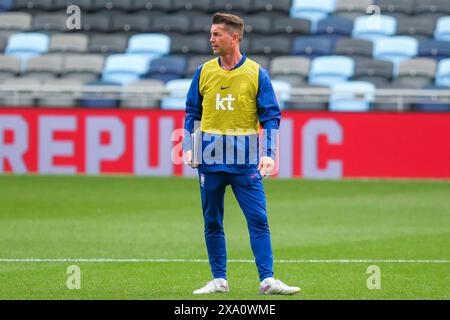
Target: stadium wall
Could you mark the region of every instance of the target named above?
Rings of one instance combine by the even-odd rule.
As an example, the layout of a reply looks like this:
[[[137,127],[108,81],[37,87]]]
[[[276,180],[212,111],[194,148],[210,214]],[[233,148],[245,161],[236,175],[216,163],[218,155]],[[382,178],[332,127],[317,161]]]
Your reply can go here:
[[[181,164],[180,153],[184,111],[146,110],[35,109],[0,108],[0,173],[25,174],[84,174],[88,175],[117,174],[144,176],[195,176],[195,171]],[[328,179],[351,178],[429,178],[450,179],[450,114],[428,113],[341,113],[319,112],[284,112],[280,133],[280,147],[278,157],[278,177],[295,177]]]

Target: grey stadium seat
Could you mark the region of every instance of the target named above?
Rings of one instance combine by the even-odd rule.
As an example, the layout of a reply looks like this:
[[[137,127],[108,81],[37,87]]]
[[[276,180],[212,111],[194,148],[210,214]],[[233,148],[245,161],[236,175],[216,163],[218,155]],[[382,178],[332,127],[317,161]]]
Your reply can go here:
[[[373,42],[368,40],[349,38],[342,38],[337,40],[334,52],[337,55],[343,55],[348,56],[354,58],[362,57],[363,58],[372,58],[373,46]]]
[[[39,13],[34,16],[33,21],[32,27],[33,31],[54,32],[64,32],[69,31],[66,25],[67,19],[67,15],[63,13],[64,14],[50,13]]]
[[[20,78],[8,78],[3,81],[3,87],[8,90],[8,86],[12,86],[10,90],[16,92],[16,94],[7,95],[0,97],[0,105],[7,106],[22,106],[27,107],[35,105],[35,99],[28,94],[18,94],[14,86],[19,86],[25,89],[29,89],[38,90],[41,82],[40,80],[31,78],[24,78],[18,77]]]
[[[88,55],[72,55],[67,57],[63,66],[62,73],[62,78],[69,79],[78,79],[87,82],[98,79],[99,76],[102,72],[104,64],[104,57],[101,55],[97,55],[92,54]]]
[[[151,30],[151,18],[146,14],[141,14],[118,14],[113,16],[112,21],[112,26],[111,30],[115,32],[146,32]]]
[[[211,1],[209,0],[174,0],[172,4],[172,10],[178,11],[179,10],[193,10],[203,12],[208,12],[210,8]]]
[[[447,0],[421,0],[416,3],[414,10],[414,14],[416,15],[421,14],[419,15],[426,14],[439,14],[444,16],[446,15],[450,15],[450,2]]]
[[[195,56],[190,57],[188,61],[188,64],[186,74],[185,74],[187,78],[193,77],[199,66],[208,61],[216,57],[212,55],[193,55]]]
[[[229,11],[241,13],[248,13],[252,11],[252,0],[213,0],[210,6],[210,12],[216,12]]]
[[[291,40],[285,37],[273,36],[269,36],[265,37],[261,36],[259,37],[254,37],[251,42],[250,47],[250,52],[253,54],[278,54],[286,55],[290,53],[291,49]]]
[[[112,34],[113,35],[95,35],[91,37],[89,47],[89,52],[92,53],[110,54],[115,53],[124,53],[128,45],[128,38],[124,36]]]
[[[245,20],[245,28],[244,26],[245,33],[247,33],[268,34],[272,32],[272,23],[271,19],[267,16],[259,15],[255,15],[251,16],[248,16]]]
[[[401,63],[399,67],[399,72],[397,78],[394,82],[396,84],[406,86],[412,88],[421,88],[432,83],[434,78],[437,66],[437,62],[433,59],[429,58],[414,58],[416,59],[406,60]]]
[[[253,11],[258,12],[268,12],[273,13],[278,12],[283,14],[284,15],[288,15],[292,4],[292,0],[254,0],[252,8]]]
[[[166,12],[171,10],[172,9],[172,5],[171,1],[163,0],[134,0],[131,5],[131,6],[130,10],[135,11],[147,10],[152,11],[161,11]]]
[[[77,107],[77,99],[69,94],[71,92],[81,90],[83,81],[75,79],[50,79],[44,81],[43,84],[47,87],[52,87],[56,92],[51,94],[46,97],[39,98],[37,102],[37,106],[50,107]]]
[[[94,32],[101,32],[105,33],[110,31],[111,25],[111,20],[110,15],[94,14],[82,14],[81,17],[81,27],[83,31]]]
[[[153,26],[153,31],[160,32],[167,32],[190,33],[190,20],[187,16],[179,14],[167,14],[163,15],[159,15],[154,18]]]
[[[52,0],[15,0],[14,6],[13,6],[12,10],[35,10],[46,11],[50,11],[54,10],[54,1]]]
[[[269,69],[270,62],[270,58],[264,55],[253,55],[249,56],[249,58],[257,63],[263,68],[267,70]]]
[[[393,63],[388,61],[376,60],[356,60],[355,65],[354,80],[365,81],[372,83],[378,87],[390,82],[393,76]]]
[[[420,16],[415,17],[401,17],[397,18],[397,28],[396,35],[407,35],[415,38],[421,40],[429,38],[433,38],[434,31],[436,26],[436,21],[432,19],[425,19]]]
[[[190,31],[194,33],[205,33],[205,32],[209,33],[212,22],[212,17],[209,15],[200,15],[193,19]]]
[[[117,10],[123,12],[130,11],[132,7],[133,0],[105,0],[105,8],[109,10]]]
[[[288,110],[295,110],[316,111],[324,111],[328,110],[329,103],[327,102],[320,102],[312,101],[312,98],[307,100],[311,102],[301,102],[289,101],[285,103],[285,109]],[[301,86],[301,88],[312,89],[312,88],[317,89],[322,89],[329,90],[329,88],[321,86],[315,85],[306,84]]]
[[[90,12],[95,10],[99,7],[97,1],[87,0],[54,0],[54,4],[55,10],[63,10],[65,11],[67,7],[74,4],[79,6],[82,12]]]
[[[207,35],[176,35],[171,37],[171,50],[170,48],[171,53],[196,54],[207,54],[212,52],[211,43],[210,45],[209,39]]]
[[[377,4],[380,8],[383,15],[387,15],[392,16],[398,18],[403,18],[412,15],[415,5],[415,1],[407,0],[377,0]]]
[[[23,75],[28,78],[47,79],[55,78],[61,73],[63,65],[63,57],[59,55],[44,55],[30,58],[27,62],[26,68]]]
[[[283,17],[275,17],[273,23],[272,33],[280,33],[296,35],[305,34],[309,34],[311,27],[311,22],[306,19],[297,18]]]
[[[279,76],[293,76],[300,77],[306,80],[308,76],[310,67],[310,59],[304,57],[292,56],[279,56],[272,59],[269,70],[272,77]]]
[[[374,0],[337,0],[336,3],[334,15],[336,15],[354,20],[359,16],[366,15],[367,9],[369,6],[373,4]]]
[[[84,34],[56,34],[51,37],[49,52],[72,53],[83,53],[87,51],[88,45],[88,37]]]
[[[5,12],[0,14],[0,30],[17,31],[27,31],[31,29],[32,17],[29,13],[23,12]]]
[[[121,108],[159,108],[160,102],[164,95],[164,88],[165,90],[164,82],[158,80],[154,80],[142,80],[132,83],[125,88],[125,94],[124,98],[121,102]],[[131,91],[135,89],[145,90],[146,93],[152,93],[150,97],[146,94],[141,96],[137,95],[131,95]]]
[[[15,77],[20,74],[21,70],[21,61],[19,57],[14,56],[0,55],[0,79],[10,78],[11,77]]]

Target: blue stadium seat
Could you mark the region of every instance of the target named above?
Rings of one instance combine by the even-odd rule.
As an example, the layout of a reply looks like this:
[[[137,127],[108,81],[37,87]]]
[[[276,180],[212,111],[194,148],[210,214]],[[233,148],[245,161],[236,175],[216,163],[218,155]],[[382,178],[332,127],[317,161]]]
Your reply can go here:
[[[150,58],[160,57],[161,56],[170,53],[170,37],[166,35],[162,34],[154,33],[149,33],[147,34],[140,34],[132,36],[129,40],[128,46],[127,51],[126,49],[127,54],[140,55],[144,55]]]
[[[79,105],[82,107],[91,108],[115,108],[119,107],[119,100],[115,99],[107,98],[101,98],[101,92],[93,92],[91,93],[87,93],[82,96],[79,101]],[[115,82],[96,80],[97,81],[92,81],[85,84],[85,86],[115,86],[120,87],[120,84]]]
[[[316,33],[321,35],[334,36],[347,36],[347,37],[351,36],[353,28],[353,21],[347,18],[336,16],[330,16],[330,17],[323,19],[318,22],[317,32]]]
[[[12,8],[14,0],[1,0],[0,3],[0,12],[3,11],[7,11],[11,8]]]
[[[318,21],[327,17],[329,13],[333,11],[335,7],[335,0],[294,0],[290,12],[290,16],[294,18],[303,18],[307,19],[311,21],[311,29],[314,33],[317,29],[317,25]]]
[[[375,92],[376,89],[374,85],[368,82],[358,81],[350,81],[348,82],[343,82],[332,86],[331,91],[330,101],[329,108],[330,111],[350,111],[354,112],[357,111],[362,112],[369,111],[371,104],[374,100]]]
[[[19,33],[13,35],[9,37],[7,45],[5,50],[5,54],[17,56],[21,58],[24,67],[26,62],[30,57],[37,56],[48,52],[49,45],[50,40],[48,35],[41,33]]]
[[[309,78],[309,83],[313,85],[321,85],[330,87],[338,83],[347,81],[349,78],[353,76],[355,66],[354,61],[350,58],[343,56],[325,56],[323,57],[318,57],[312,61],[310,73]]]
[[[450,41],[450,16],[446,16],[439,19],[437,22],[436,28],[434,34],[435,39],[439,40]]]
[[[418,50],[418,43],[417,39],[411,37],[405,36],[393,36],[395,37],[383,38],[377,39],[375,42],[373,55],[376,59],[380,60],[384,60],[391,61],[394,65],[394,75],[397,74],[400,63],[405,60],[417,56]]]
[[[186,58],[182,56],[167,56],[165,57],[157,58],[151,61],[149,70],[148,74],[148,78],[162,81],[166,83],[171,80],[182,78],[185,72],[186,72],[187,64]]]
[[[169,94],[168,98],[163,98],[161,102],[161,108],[168,110],[185,110],[185,106],[187,94],[191,85],[192,79],[178,79],[176,80],[172,80],[167,82],[165,87]]]
[[[430,57],[435,59],[439,61],[446,58],[450,57],[450,41],[445,41],[430,39],[427,40],[419,41],[418,56],[426,57]]]
[[[448,58],[440,61],[437,68],[436,77],[436,85],[441,86],[450,87],[450,58]]]
[[[105,67],[102,74],[102,79],[103,81],[120,83],[122,85],[126,85],[130,83],[138,80],[144,77],[147,73],[149,69],[149,59],[143,56],[139,56],[116,54],[117,55],[112,55],[107,58],[105,63]]]
[[[397,27],[397,22],[396,18],[390,16],[382,15],[379,16],[379,25],[375,18],[367,15],[356,18],[352,34],[354,38],[358,38],[363,39],[374,41],[381,38],[394,35],[396,31]]]
[[[450,112],[450,104],[448,103],[434,103],[428,102],[430,103],[422,103],[416,104],[413,106],[413,110],[423,112]],[[423,89],[432,90],[440,90],[447,91],[450,89],[447,87],[430,85],[423,88]]]
[[[331,54],[333,47],[333,42],[329,39],[325,37],[318,36],[314,36],[308,37],[302,36],[294,39],[292,54],[297,55],[305,56],[311,58],[315,58],[320,56],[329,55]]]
[[[287,104],[290,100],[292,87],[291,84],[285,81],[277,80],[272,80],[272,85],[276,95],[279,103],[280,109],[284,110],[286,106],[286,102]]]

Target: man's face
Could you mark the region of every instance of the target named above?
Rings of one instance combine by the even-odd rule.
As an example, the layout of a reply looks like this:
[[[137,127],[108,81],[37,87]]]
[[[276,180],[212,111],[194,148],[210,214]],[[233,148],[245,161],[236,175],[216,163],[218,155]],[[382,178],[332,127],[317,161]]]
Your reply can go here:
[[[212,46],[213,51],[215,55],[223,55],[231,51],[233,47],[233,42],[235,42],[237,37],[236,33],[233,35],[226,26],[225,24],[213,24],[211,27],[210,38],[210,42]]]

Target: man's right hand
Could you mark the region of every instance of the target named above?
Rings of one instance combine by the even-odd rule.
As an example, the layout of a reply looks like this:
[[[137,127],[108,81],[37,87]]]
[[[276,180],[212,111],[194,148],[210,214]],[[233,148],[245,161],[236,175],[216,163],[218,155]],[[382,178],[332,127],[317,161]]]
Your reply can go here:
[[[195,164],[195,166],[192,162],[192,150],[188,150],[183,152],[183,163],[187,165],[188,165],[193,168],[197,168],[198,166],[198,164]]]

